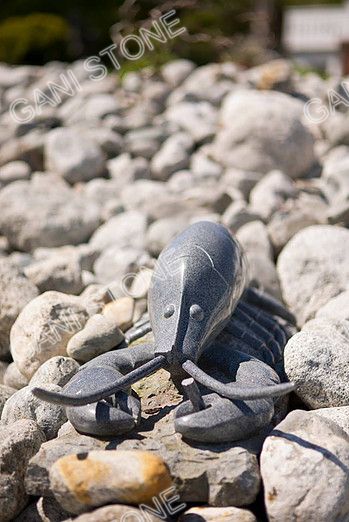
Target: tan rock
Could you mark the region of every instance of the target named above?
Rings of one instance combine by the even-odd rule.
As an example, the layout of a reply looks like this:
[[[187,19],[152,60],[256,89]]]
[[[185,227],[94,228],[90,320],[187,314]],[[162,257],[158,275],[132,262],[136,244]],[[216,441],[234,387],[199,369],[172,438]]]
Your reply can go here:
[[[125,331],[132,325],[132,321],[134,309],[134,301],[132,297],[126,296],[109,303],[105,305],[103,309],[102,314],[114,321],[115,321],[117,326],[123,331]]]
[[[180,522],[250,522],[256,522],[256,518],[250,511],[234,507],[214,508],[216,507],[194,507],[185,512],[179,519]]]
[[[110,503],[124,503],[137,505],[143,503],[149,505],[155,497],[165,490],[172,486],[172,480],[166,465],[161,458],[149,452],[135,451],[125,451],[111,450],[109,451],[92,451],[86,455],[69,455],[58,460],[52,467],[50,471],[50,477],[51,487],[56,498],[63,508],[70,512],[77,514],[88,510],[92,507]]]

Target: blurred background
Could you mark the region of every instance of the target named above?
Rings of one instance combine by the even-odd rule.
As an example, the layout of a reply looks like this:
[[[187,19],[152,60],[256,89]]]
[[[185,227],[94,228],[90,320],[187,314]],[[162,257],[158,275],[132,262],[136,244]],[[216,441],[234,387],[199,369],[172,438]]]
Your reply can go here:
[[[139,27],[146,27],[154,17],[175,8],[181,20],[181,25],[188,29],[188,33],[169,41],[167,45],[160,44],[157,49],[139,60],[125,64],[124,72],[150,65],[157,67],[174,58],[187,58],[200,65],[216,61],[232,60],[247,67],[262,63],[280,54],[294,57],[301,67],[332,73],[349,72],[348,46],[349,38],[349,3],[335,1],[273,0],[174,0],[161,2],[153,0],[105,0],[97,4],[91,0],[60,1],[44,0],[2,0],[0,4],[0,61],[12,64],[43,64],[50,61],[71,61],[94,54],[111,43],[111,38],[116,42],[119,35],[133,33]]]

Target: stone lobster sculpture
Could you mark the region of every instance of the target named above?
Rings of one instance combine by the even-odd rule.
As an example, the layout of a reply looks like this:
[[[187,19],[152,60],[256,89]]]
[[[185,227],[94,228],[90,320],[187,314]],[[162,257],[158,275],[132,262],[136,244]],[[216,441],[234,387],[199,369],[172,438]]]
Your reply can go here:
[[[175,429],[187,439],[202,442],[221,442],[241,440],[249,437],[267,425],[273,417],[275,404],[279,397],[293,390],[295,384],[283,382],[283,349],[293,330],[293,317],[279,302],[258,290],[246,287],[246,265],[241,248],[224,226],[203,220],[192,225],[174,239],[161,254],[154,272],[148,295],[149,321],[131,329],[127,334],[128,344],[153,330],[154,344],[140,344],[115,350],[97,357],[83,366],[60,393],[37,388],[31,391],[45,401],[66,405],[67,416],[78,431],[95,436],[115,436],[134,429],[140,421],[140,401],[130,389],[131,385],[161,368],[168,370],[176,387],[189,398],[179,405],[174,412]]]

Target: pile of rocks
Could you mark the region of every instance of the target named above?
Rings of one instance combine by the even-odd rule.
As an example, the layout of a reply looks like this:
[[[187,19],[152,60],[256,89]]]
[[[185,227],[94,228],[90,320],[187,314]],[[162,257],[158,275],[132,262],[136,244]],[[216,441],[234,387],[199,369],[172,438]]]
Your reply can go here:
[[[279,60],[245,71],[230,62],[197,67],[187,60],[169,62],[158,73],[149,69],[92,81],[82,63],[50,64],[43,67],[0,67],[0,476],[0,518],[5,521],[60,521],[163,520],[171,515],[182,521],[221,520],[253,522],[267,516],[270,521],[349,521],[349,230],[349,137],[348,112],[337,110],[318,125],[304,117],[304,103],[313,97],[326,101],[328,91],[338,87],[336,78],[324,80],[314,75],[299,76],[287,61]],[[250,269],[250,282],[282,300],[295,316],[300,330],[285,346],[285,373],[299,386],[283,421],[245,442],[207,446],[187,444],[174,431],[171,410],[182,400],[164,369],[134,386],[142,401],[143,418],[140,431],[107,442],[79,434],[71,426],[62,407],[41,402],[31,394],[31,388],[38,385],[59,391],[85,362],[122,344],[125,332],[147,312],[146,296],[156,258],[164,246],[187,225],[203,218],[225,224],[237,237],[245,249]],[[52,83],[59,84],[70,69],[81,86],[73,96],[60,90],[60,103],[52,103]],[[13,111],[17,99],[26,100],[26,114]],[[30,122],[25,116],[31,108]]]

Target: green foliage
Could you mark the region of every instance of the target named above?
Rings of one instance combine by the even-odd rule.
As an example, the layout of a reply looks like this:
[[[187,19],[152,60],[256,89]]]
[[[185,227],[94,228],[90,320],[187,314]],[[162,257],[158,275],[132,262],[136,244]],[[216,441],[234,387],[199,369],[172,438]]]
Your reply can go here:
[[[20,17],[11,17],[0,23],[0,61],[6,61],[15,64],[23,63],[27,62],[32,63],[43,63],[55,56],[59,56],[65,59],[69,59],[69,54],[68,50],[70,29],[66,21],[62,18],[55,15],[44,13],[37,13],[26,16]]]

